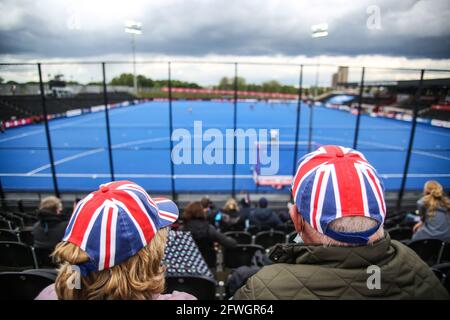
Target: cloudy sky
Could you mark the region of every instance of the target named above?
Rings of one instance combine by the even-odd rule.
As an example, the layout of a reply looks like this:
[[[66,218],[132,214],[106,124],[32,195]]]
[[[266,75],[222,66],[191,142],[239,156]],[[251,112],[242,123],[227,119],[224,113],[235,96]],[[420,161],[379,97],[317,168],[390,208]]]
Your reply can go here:
[[[124,20],[131,19],[141,21],[143,25],[143,35],[137,36],[137,60],[157,59],[162,60],[269,61],[276,62],[338,64],[361,66],[450,68],[450,2],[446,0],[320,0],[192,0],[188,1],[172,0],[128,0],[124,1],[106,0],[0,0],[0,62],[12,61],[127,60],[131,58],[130,35],[124,32]],[[211,82],[221,75],[233,75],[231,66],[190,66],[180,66],[173,71],[178,78],[197,77],[197,81]],[[85,67],[68,67],[62,71],[73,78],[89,80],[98,79],[98,70]],[[329,26],[329,37],[318,39],[311,39],[311,25],[326,22]],[[296,71],[271,69],[269,73],[281,81],[289,83],[296,81]],[[267,68],[248,67],[241,70],[248,78],[253,76],[256,82],[267,76]],[[141,73],[152,72],[153,77],[163,76],[165,68],[141,66]],[[116,73],[127,70],[127,66],[114,66],[109,72]],[[324,69],[322,79],[329,81],[329,75],[335,68]],[[312,80],[313,68],[307,71],[306,80]],[[0,69],[6,76],[13,77],[10,70]],[[48,73],[61,71],[55,66]],[[356,68],[353,77],[358,78]],[[384,74],[384,78],[395,77]]]

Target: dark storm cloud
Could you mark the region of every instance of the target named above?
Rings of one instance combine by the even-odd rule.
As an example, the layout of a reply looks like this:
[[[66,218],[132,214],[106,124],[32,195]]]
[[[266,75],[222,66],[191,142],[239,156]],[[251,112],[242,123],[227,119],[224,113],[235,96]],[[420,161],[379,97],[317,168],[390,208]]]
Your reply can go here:
[[[347,1],[339,0],[315,1],[201,1],[138,1],[129,3],[116,1],[18,1],[0,0],[0,54],[23,54],[41,57],[92,57],[111,54],[130,54],[130,35],[123,33],[123,20],[128,17],[143,21],[144,34],[137,38],[138,53],[170,55],[201,56],[209,54],[226,55],[284,55],[288,56],[307,55],[347,55],[376,54],[411,57],[450,58],[450,6],[446,0],[420,1],[406,0],[393,2],[385,0],[373,1]],[[369,16],[366,10],[371,5],[377,5],[381,12],[380,29],[370,30],[366,23]],[[322,39],[310,39],[310,25],[322,22],[329,23],[329,37]]]

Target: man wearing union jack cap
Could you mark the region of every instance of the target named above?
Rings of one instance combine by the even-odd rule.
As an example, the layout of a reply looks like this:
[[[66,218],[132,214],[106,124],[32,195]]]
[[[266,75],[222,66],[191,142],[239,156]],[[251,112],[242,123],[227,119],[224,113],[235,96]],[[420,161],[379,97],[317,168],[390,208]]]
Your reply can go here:
[[[48,287],[39,295],[37,299],[145,299],[149,300],[170,299],[190,300],[196,298],[186,293],[179,292],[163,295],[164,285],[164,268],[161,263],[167,239],[168,227],[178,219],[179,212],[175,202],[161,197],[152,199],[142,187],[130,181],[116,181],[101,185],[99,189],[78,202],[69,222],[63,239],[57,246],[53,254],[57,261],[61,264],[55,284]],[[78,284],[73,282],[74,273],[80,278]]]
[[[386,212],[383,182],[375,169],[360,152],[345,147],[329,145],[321,147],[300,159],[292,184],[292,195],[294,202],[290,209],[290,214],[297,233],[295,243],[284,245],[279,244],[271,249],[270,257],[275,263],[269,266],[264,267],[247,281],[246,285],[237,291],[234,296],[235,300],[273,299],[449,299],[448,294],[429,268],[413,251],[401,243],[391,239],[383,229]]]

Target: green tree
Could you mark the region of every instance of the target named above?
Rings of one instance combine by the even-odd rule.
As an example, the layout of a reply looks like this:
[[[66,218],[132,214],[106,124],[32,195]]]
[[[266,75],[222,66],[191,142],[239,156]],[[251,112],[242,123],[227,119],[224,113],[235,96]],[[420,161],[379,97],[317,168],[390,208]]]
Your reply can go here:
[[[281,86],[281,85],[278,81],[274,80],[270,80],[263,83],[262,86],[264,92],[280,92]]]
[[[157,88],[168,87],[168,80],[155,80],[148,78],[143,75],[137,75],[137,82],[139,87],[153,88],[153,87]],[[130,73],[125,73],[113,78],[110,82],[111,85],[133,86],[133,75]],[[177,80],[172,80],[172,87],[193,88],[201,88],[201,86],[196,83]]]
[[[117,77],[114,77],[110,82],[111,85],[115,85],[130,86],[130,87],[133,86],[133,74],[129,73],[123,73]]]
[[[219,82],[219,86],[218,84],[217,88],[220,89],[224,90],[229,89],[230,85],[230,80],[226,77],[222,77],[220,81]]]

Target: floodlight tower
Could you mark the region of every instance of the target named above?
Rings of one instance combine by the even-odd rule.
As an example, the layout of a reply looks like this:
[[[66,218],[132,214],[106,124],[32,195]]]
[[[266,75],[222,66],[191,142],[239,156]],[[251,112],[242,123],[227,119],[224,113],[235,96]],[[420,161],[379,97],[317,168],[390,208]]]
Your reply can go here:
[[[328,24],[324,23],[320,23],[322,24],[312,25],[311,28],[312,33],[311,35],[313,39],[328,37]],[[318,58],[316,70],[315,88],[314,96],[316,99],[318,91],[319,76],[320,56],[319,54]]]
[[[129,20],[125,21],[125,32],[131,34],[132,53],[133,57],[133,85],[135,94],[139,93],[138,92],[137,87],[136,66],[135,47],[135,35],[139,35],[142,34],[142,23],[136,21]]]

